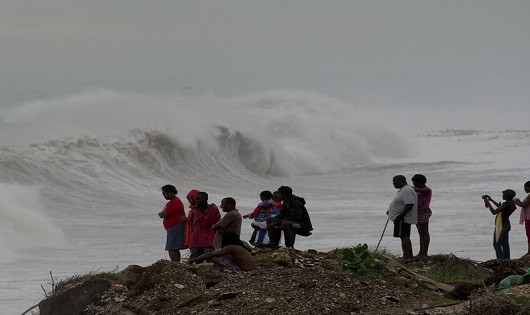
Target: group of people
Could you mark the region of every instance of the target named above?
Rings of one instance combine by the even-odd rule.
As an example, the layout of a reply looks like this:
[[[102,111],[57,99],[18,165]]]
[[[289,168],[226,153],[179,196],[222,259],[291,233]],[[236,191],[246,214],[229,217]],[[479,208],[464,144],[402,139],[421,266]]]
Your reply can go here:
[[[411,179],[413,186],[408,185],[406,177],[402,175],[393,176],[393,184],[395,188],[399,189],[389,206],[387,213],[388,219],[394,222],[394,227],[393,236],[401,239],[401,243],[405,262],[424,259],[428,256],[428,251],[430,242],[429,225],[429,220],[432,214],[430,207],[430,203],[432,195],[432,190],[426,184],[427,180],[425,176],[421,174],[415,174]],[[419,233],[420,249],[418,255],[413,256],[412,244],[410,239],[411,231],[411,226],[415,224]]]
[[[388,220],[393,221],[394,226],[393,236],[401,239],[404,262],[421,260],[427,257],[430,242],[429,225],[429,220],[432,214],[430,207],[432,191],[426,184],[427,180],[423,174],[415,174],[411,179],[413,186],[408,185],[406,177],[402,175],[393,176],[393,185],[398,191],[390,204],[387,212]],[[523,200],[518,199],[514,190],[507,189],[502,192],[503,202],[496,202],[488,195],[482,196],[485,205],[495,217],[495,227],[493,243],[497,259],[510,259],[509,232],[511,227],[509,218],[518,206],[521,207],[520,224],[524,224],[528,243],[528,252],[521,258],[530,258],[530,194]],[[419,236],[420,248],[418,254],[414,257],[410,236],[413,223],[417,228]],[[524,184],[525,193],[530,193],[530,180]]]
[[[206,192],[193,189],[186,195],[189,205],[189,210],[186,215],[183,203],[177,195],[178,191],[173,185],[166,185],[161,188],[163,197],[168,201],[162,211],[157,214],[163,219],[163,225],[167,233],[166,248],[172,261],[180,261],[181,257],[180,251],[189,247],[190,253],[188,263],[197,263],[208,260],[234,271],[253,271],[256,267],[250,252],[251,248],[240,240],[243,217],[255,219],[252,225],[254,231],[251,241],[252,245],[277,247],[283,231],[286,247],[294,247],[295,235],[309,236],[313,228],[303,198],[293,195],[292,189],[287,186],[281,186],[274,194],[269,191],[263,191],[260,195],[261,201],[252,213],[242,216],[236,207],[236,200],[230,196],[221,200],[220,207],[225,214],[222,218],[218,207],[213,203],[208,203],[208,196]]]
[[[213,203],[208,203],[208,196],[206,192],[193,189],[186,195],[190,208],[186,215],[183,203],[177,196],[177,189],[172,185],[166,185],[161,188],[163,196],[168,202],[158,216],[163,219],[163,225],[167,232],[166,248],[172,261],[180,261],[181,257],[180,250],[190,248],[189,264],[209,260],[235,271],[248,271],[257,268],[250,253],[251,248],[240,239],[243,218],[250,218],[254,220],[251,225],[254,230],[249,243],[257,247],[278,247],[283,232],[285,247],[294,247],[296,235],[309,236],[313,229],[304,199],[295,195],[289,186],[281,186],[273,193],[264,190],[260,194],[260,201],[254,211],[242,216],[236,207],[236,200],[231,197],[222,198],[220,207],[225,214],[222,218],[218,207]],[[429,220],[432,214],[430,207],[432,189],[426,185],[427,179],[423,174],[415,174],[411,179],[413,186],[408,185],[406,177],[401,175],[393,176],[393,185],[398,190],[387,211],[388,219],[394,223],[393,237],[400,238],[405,262],[421,260],[427,257],[430,243]],[[530,181],[524,184],[524,191],[529,194],[522,200],[515,198],[516,192],[508,188],[502,192],[503,202],[496,202],[488,195],[482,196],[485,205],[495,217],[495,227],[493,245],[498,259],[510,259],[509,232],[511,228],[510,217],[517,207],[521,207],[520,223],[524,224],[528,241],[528,251],[523,257],[530,258]],[[416,225],[418,231],[420,246],[418,254],[414,256],[410,238],[412,225]]]

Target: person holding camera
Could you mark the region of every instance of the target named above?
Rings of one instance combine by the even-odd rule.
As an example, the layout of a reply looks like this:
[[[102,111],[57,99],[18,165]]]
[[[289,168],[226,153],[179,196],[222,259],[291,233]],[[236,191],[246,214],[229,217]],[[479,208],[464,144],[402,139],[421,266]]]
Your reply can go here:
[[[513,200],[516,194],[512,189],[507,189],[502,192],[502,198],[506,201],[501,204],[495,201],[488,195],[482,196],[486,208],[489,208],[490,212],[495,216],[495,227],[493,245],[497,259],[510,259],[509,232],[511,228],[509,218],[512,213],[516,210],[516,206]]]

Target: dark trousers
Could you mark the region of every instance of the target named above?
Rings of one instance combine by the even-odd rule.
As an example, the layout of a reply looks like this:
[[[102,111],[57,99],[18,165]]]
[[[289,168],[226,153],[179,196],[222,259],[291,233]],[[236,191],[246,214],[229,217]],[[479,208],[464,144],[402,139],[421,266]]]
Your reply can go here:
[[[282,229],[280,228],[276,228],[269,230],[269,234],[270,244],[278,245],[280,241]],[[293,231],[289,229],[289,231],[284,231],[284,236],[285,246],[288,247],[294,247],[294,246],[296,235]]]
[[[494,231],[493,246],[495,250],[497,259],[510,259],[510,255],[509,236],[509,229],[503,229],[503,230],[500,237],[498,243],[495,239],[495,235],[496,233]]]

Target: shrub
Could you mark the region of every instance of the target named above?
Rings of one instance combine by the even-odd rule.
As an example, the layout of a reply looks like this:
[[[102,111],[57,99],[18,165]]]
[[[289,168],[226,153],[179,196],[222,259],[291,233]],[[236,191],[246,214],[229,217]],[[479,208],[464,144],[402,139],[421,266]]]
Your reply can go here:
[[[363,275],[369,272],[369,270],[377,266],[371,254],[368,250],[368,246],[365,242],[365,244],[359,244],[353,248],[346,248],[342,250],[339,254],[338,261],[339,259],[339,265],[342,270],[349,270],[353,271],[358,274]]]

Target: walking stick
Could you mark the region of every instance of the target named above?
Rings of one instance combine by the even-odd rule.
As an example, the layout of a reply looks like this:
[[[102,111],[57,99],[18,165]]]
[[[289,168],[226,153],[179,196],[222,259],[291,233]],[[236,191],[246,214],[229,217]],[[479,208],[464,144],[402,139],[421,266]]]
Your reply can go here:
[[[389,220],[387,217],[387,220],[385,224],[384,228],[379,241],[374,252],[377,252],[378,250],[378,248],[381,242],[383,237],[386,230],[386,228]]]

